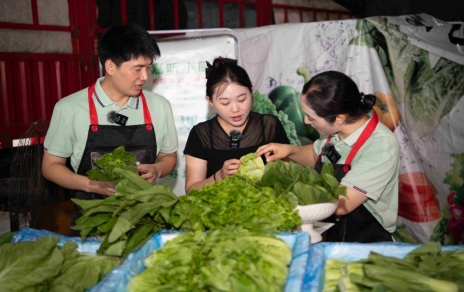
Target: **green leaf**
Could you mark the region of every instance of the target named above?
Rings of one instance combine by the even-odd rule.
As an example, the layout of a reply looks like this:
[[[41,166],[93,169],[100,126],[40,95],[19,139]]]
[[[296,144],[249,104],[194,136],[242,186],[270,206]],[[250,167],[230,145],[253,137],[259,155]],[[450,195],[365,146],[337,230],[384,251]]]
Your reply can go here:
[[[59,237],[42,237],[33,242],[6,243],[0,246],[0,253],[2,256],[0,263],[0,287],[6,291],[21,291],[27,287],[39,284],[46,280],[55,276],[59,273],[64,257],[56,245],[59,241]]]
[[[124,240],[120,240],[122,241],[119,241],[110,245],[105,251],[105,255],[112,256],[122,256],[124,251],[126,247],[126,241]]]

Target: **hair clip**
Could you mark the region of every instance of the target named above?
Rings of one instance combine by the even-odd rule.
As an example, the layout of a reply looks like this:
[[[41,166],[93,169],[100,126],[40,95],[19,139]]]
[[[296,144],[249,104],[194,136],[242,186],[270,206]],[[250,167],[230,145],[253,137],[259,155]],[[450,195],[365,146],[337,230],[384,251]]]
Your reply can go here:
[[[365,96],[363,92],[360,93],[361,98],[360,101],[362,105],[364,102],[364,98]]]

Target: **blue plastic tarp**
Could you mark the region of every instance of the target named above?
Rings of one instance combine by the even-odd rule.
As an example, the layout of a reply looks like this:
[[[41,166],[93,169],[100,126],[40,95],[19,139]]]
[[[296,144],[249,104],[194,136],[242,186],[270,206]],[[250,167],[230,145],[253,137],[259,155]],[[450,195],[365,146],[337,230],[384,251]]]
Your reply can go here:
[[[29,228],[23,228],[19,231],[15,232],[12,241],[13,242],[35,241],[41,237],[45,236],[52,237],[52,236],[60,238],[60,243],[59,241],[58,246],[62,246],[65,242],[70,241],[74,241],[78,246],[78,251],[81,252],[96,254],[97,251],[101,244],[101,240],[93,237],[88,237],[83,241],[77,237],[71,237],[65,236],[60,234],[45,230],[40,230]]]
[[[393,243],[374,243],[370,244],[352,243],[319,243],[311,246],[309,250],[309,255],[302,287],[301,291],[316,292],[322,291],[324,282],[324,275],[326,259],[337,259],[351,262],[366,258],[367,258],[371,251],[387,256],[399,258],[403,258],[411,251],[421,246],[421,244]],[[464,246],[443,246],[441,250],[452,250],[463,249]]]

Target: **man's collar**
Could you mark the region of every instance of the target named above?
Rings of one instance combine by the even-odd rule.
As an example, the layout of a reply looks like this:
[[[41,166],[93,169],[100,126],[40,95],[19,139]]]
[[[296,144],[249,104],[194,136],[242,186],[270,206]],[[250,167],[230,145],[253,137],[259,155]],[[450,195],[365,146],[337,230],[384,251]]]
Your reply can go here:
[[[104,80],[105,77],[98,78],[95,87],[95,89],[97,101],[102,107],[105,107],[114,104],[114,103],[103,90],[100,83]],[[128,101],[127,106],[135,109],[138,109],[139,102],[138,101],[138,97],[130,97]]]

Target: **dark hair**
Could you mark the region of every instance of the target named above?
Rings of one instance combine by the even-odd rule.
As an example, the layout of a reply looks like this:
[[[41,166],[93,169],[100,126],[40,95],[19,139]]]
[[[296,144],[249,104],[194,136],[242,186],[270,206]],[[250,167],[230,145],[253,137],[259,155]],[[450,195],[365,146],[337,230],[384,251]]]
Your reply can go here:
[[[252,92],[252,84],[250,79],[246,71],[242,67],[238,65],[236,60],[225,58],[219,57],[214,60],[212,66],[207,62],[208,68],[206,68],[207,81],[206,86],[206,95],[212,98],[216,88],[220,87],[219,94],[224,90],[229,83],[234,83],[238,85],[246,87]]]
[[[97,49],[100,62],[103,67],[107,60],[111,60],[118,67],[124,62],[141,57],[145,57],[153,60],[161,55],[159,48],[155,40],[144,28],[137,24],[133,23],[115,26],[106,31],[99,39]]]
[[[347,114],[346,124],[355,122],[370,111],[374,105],[376,100],[375,96],[371,94],[365,95],[359,92],[358,87],[352,79],[343,73],[335,71],[326,71],[313,77],[304,85],[302,94],[307,105],[315,111],[317,115],[323,118],[329,123],[333,123],[339,114]]]

